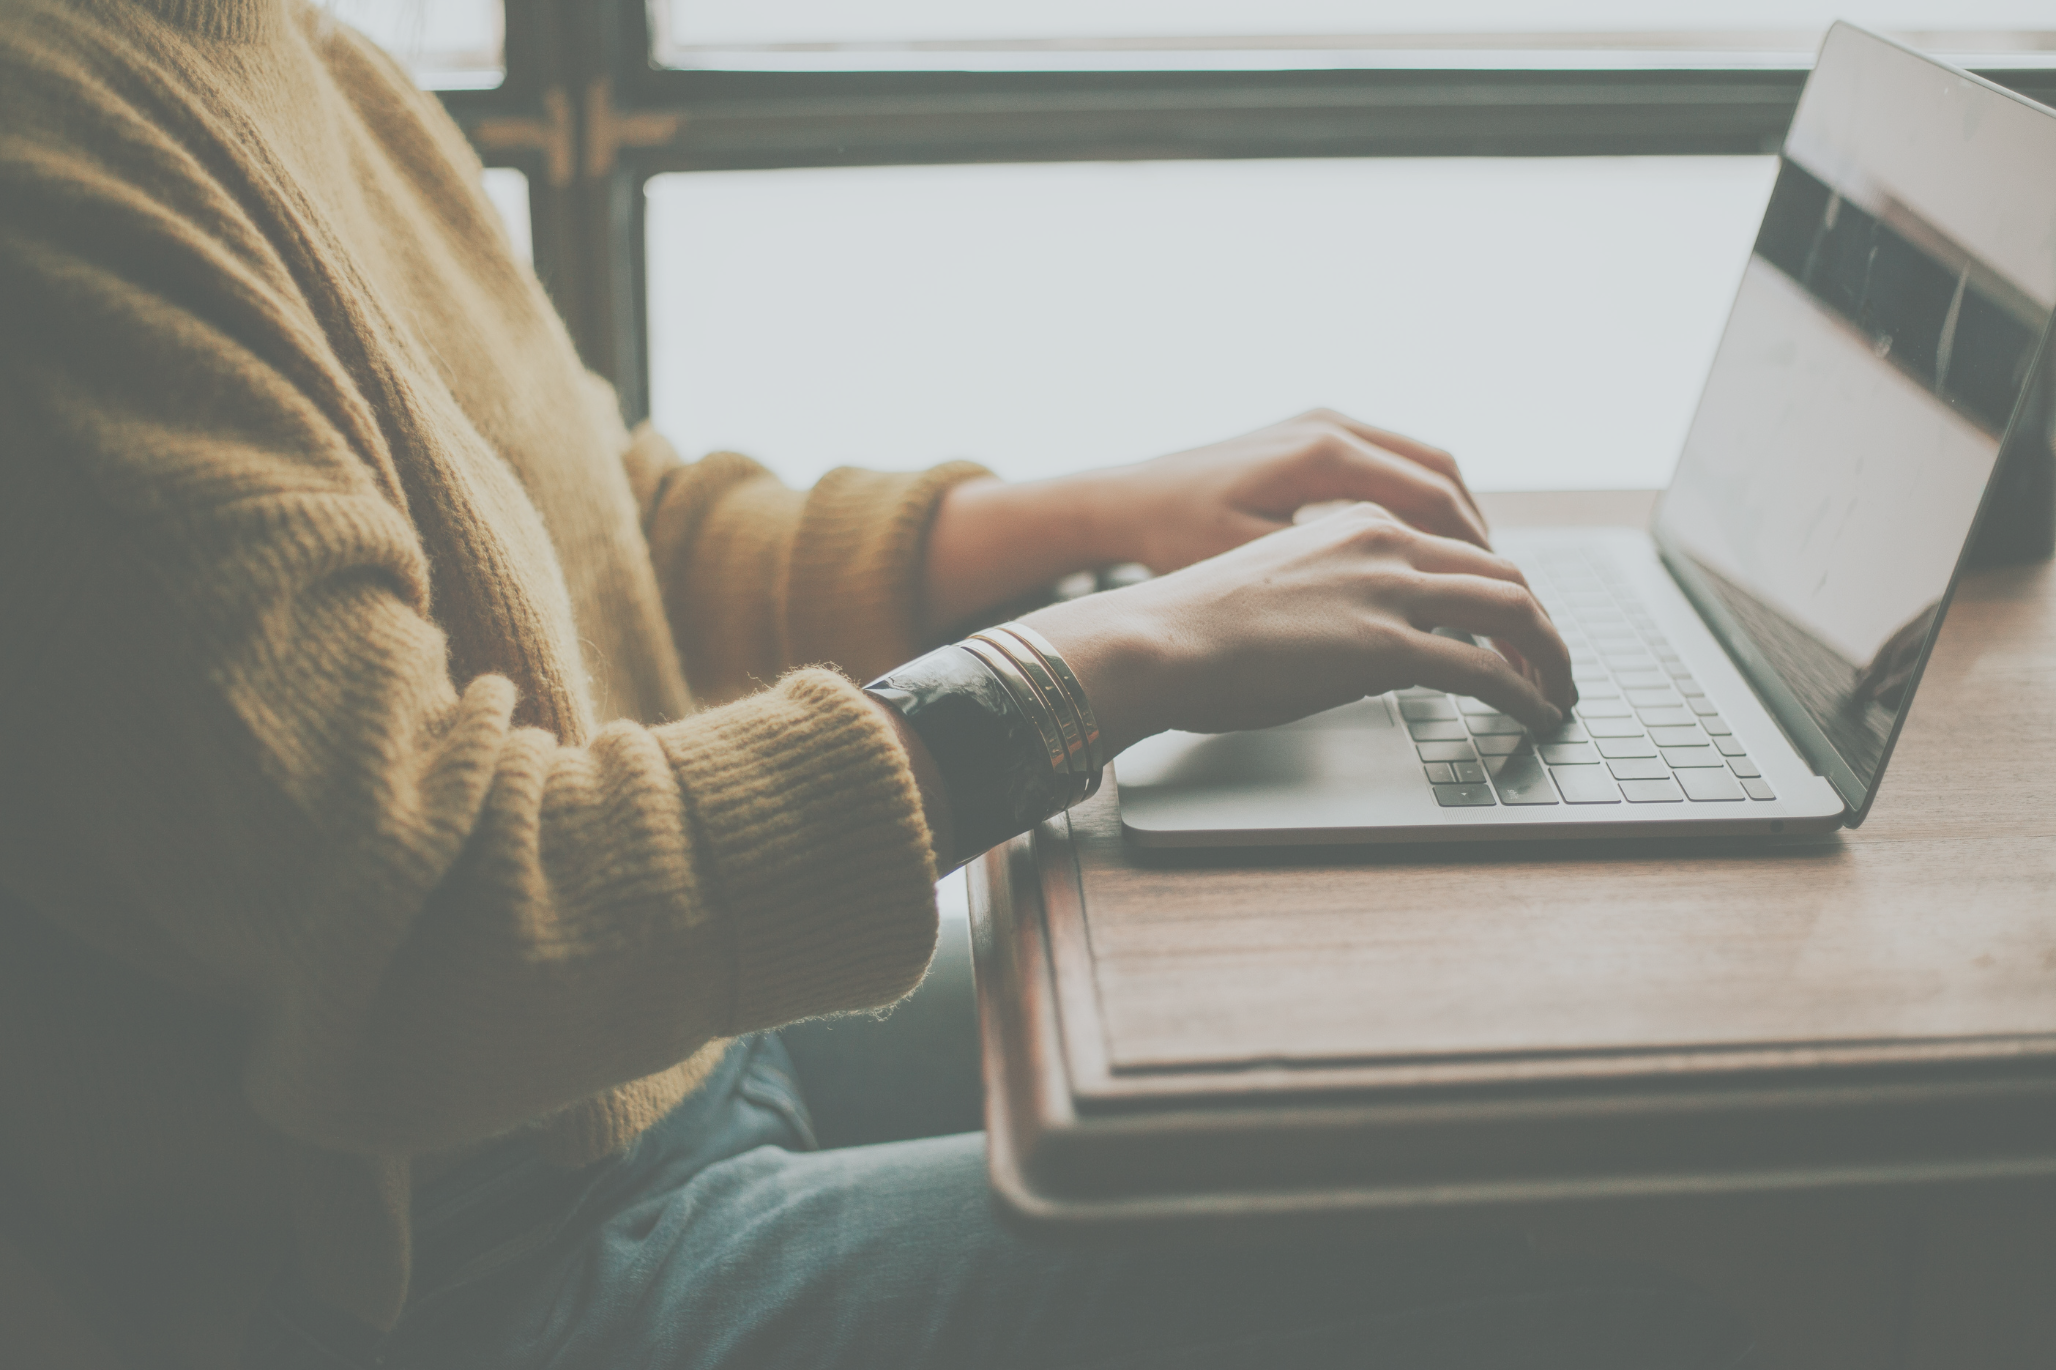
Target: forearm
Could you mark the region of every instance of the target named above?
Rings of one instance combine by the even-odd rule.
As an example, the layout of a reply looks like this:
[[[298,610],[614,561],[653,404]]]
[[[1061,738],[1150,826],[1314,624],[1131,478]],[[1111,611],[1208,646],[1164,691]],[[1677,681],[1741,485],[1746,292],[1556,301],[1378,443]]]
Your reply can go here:
[[[926,591],[921,616],[922,630],[930,639],[984,611],[1017,599],[1072,572],[1105,566],[1126,558],[1108,511],[1119,506],[1113,486],[1121,479],[1118,471],[1102,471],[1019,484],[984,479],[956,485],[944,496],[929,535],[924,576]]]

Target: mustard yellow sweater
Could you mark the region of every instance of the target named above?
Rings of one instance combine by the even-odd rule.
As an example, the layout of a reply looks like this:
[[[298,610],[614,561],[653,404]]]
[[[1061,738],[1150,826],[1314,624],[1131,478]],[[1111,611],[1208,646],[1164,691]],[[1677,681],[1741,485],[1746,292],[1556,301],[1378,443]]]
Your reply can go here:
[[[409,1185],[420,1170],[497,1134],[532,1127],[554,1160],[579,1165],[617,1149],[690,1090],[729,1035],[898,997],[921,976],[934,938],[931,854],[913,782],[895,738],[844,675],[794,665],[829,662],[860,680],[916,653],[914,601],[924,533],[939,494],[972,466],[908,476],[839,471],[802,495],[731,454],[684,465],[653,432],[625,432],[609,390],[586,375],[532,275],[513,259],[460,134],[385,56],[304,0],[0,0],[0,1188],[0,1284],[82,1271],[142,1340],[183,1365],[229,1365],[260,1288],[289,1262],[339,1308],[389,1326],[407,1294]]]

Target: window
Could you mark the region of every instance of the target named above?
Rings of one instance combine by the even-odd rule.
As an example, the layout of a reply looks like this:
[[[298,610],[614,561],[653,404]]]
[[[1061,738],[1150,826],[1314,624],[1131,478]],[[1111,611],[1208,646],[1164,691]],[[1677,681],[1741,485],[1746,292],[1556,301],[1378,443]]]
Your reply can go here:
[[[338,13],[371,26],[435,88],[493,168],[496,201],[529,218],[533,257],[589,363],[614,381],[630,418],[653,412],[689,448],[728,443],[758,450],[796,480],[843,459],[905,465],[965,453],[1019,475],[1165,450],[1321,401],[1343,405],[1458,448],[1485,485],[1656,483],[1667,470],[1769,179],[1766,158],[1779,142],[1820,30],[1836,14],[1896,32],[2045,101],[2056,98],[2056,21],[2027,0],[1644,0],[1452,0],[1430,7],[1373,0],[1046,0],[1034,6],[943,0],[504,0],[335,0]],[[1360,251],[1334,224],[1388,196],[1433,204],[1409,220],[1372,216]],[[1307,230],[1258,211],[1265,196],[1314,207]],[[1369,311],[1388,325],[1357,337],[1339,322]],[[1331,280],[1333,309],[1309,300]]]
[[[843,461],[892,469],[967,455],[1014,479],[1132,460],[1218,438],[1325,403],[1452,448],[1481,488],[1652,487],[1668,478],[1775,173],[1775,158],[1359,159],[1102,163],[670,174],[648,184],[652,407],[657,424],[685,450],[738,447],[802,484]]]
[[[432,90],[472,90],[499,87],[504,77],[503,52],[504,11],[499,0],[333,0],[335,16],[365,32],[405,64],[424,88]]]
[[[697,0],[659,0],[653,7],[657,60],[681,68],[743,70],[1187,70],[1217,68],[1425,65],[1615,67],[1630,64],[1689,66],[1806,66],[1830,22],[1840,18],[1903,35],[1924,49],[1977,63],[2049,60],[2056,38],[2046,6],[2027,0],[1703,0],[1653,4],[1646,0],[1572,0],[1540,6],[1529,0],[1445,0],[1433,5],[1380,0],[1047,0],[1037,4],[966,5],[959,0],[883,0],[858,6],[827,0],[710,4]]]
[[[528,178],[521,170],[504,167],[487,167],[484,173],[484,189],[505,223],[516,254],[526,261],[533,261],[532,228]]]

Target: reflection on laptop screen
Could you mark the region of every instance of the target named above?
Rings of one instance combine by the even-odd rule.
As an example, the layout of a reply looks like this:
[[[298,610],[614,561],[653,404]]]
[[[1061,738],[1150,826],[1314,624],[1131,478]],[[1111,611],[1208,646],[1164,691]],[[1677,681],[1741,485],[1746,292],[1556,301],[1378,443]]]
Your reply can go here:
[[[1867,799],[2036,356],[2056,295],[2056,117],[1849,27],[1832,30],[1794,118],[1772,198],[1656,529],[1659,545],[1729,634],[1789,691],[1845,763]],[[2048,442],[2047,416],[2036,413],[2034,440]]]

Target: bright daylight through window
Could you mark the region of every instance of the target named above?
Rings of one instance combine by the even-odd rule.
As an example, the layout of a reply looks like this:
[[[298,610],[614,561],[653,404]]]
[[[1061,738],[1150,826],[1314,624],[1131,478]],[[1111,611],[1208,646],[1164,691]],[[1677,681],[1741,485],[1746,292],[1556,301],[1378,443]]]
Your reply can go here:
[[[499,85],[504,75],[503,54],[504,8],[501,0],[331,0],[330,8],[341,19],[365,32],[405,64],[422,87],[433,90],[488,89]]]
[[[660,0],[652,7],[661,58],[676,65],[769,69],[1151,67],[1448,64],[1456,53],[1496,65],[1515,64],[1590,66],[1624,61],[1726,66],[1808,62],[1828,24],[1839,18],[1906,35],[1922,47],[1963,57],[2056,57],[2056,16],[2039,0],[1635,0],[1569,0],[1540,7],[1529,0],[1447,0],[1431,5],[1373,0],[1044,0],[1034,5],[946,0],[884,0],[858,5],[839,0],[758,0],[752,3]]]
[[[649,184],[652,416],[687,451],[739,447],[798,482],[842,462],[902,468],[965,455],[1018,479],[1155,455],[1326,404],[1451,447],[1484,488],[1660,485],[1676,455],[1776,168],[1771,158],[1520,159],[1465,158],[1087,164],[674,174]]]
[[[1150,455],[1325,403],[1452,447],[1482,488],[1656,486],[1668,477],[1771,183],[1771,157],[1374,159],[901,167],[666,174],[647,186],[652,415],[689,450],[736,446],[801,482],[842,461],[908,467],[961,454],[1018,479]],[[731,4],[661,0],[652,9],[658,59],[675,67],[765,71],[1082,70],[1368,67],[1569,69],[1806,66],[1825,26],[1838,15],[1902,33],[1929,48],[2029,67],[2056,59],[2056,26],[2046,5],[2025,0],[1571,0],[1542,9],[1512,0],[1456,0],[1432,7],[1339,0],[1052,0],[1033,6],[905,0]]]

